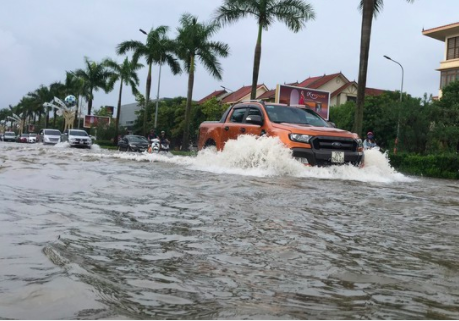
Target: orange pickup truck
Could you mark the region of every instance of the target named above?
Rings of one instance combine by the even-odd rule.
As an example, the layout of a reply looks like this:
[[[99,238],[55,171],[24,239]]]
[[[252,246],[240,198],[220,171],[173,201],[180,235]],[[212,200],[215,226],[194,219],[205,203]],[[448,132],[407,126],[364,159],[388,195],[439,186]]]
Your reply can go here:
[[[304,164],[314,166],[322,166],[344,164],[352,164],[358,166],[362,164],[364,159],[362,141],[357,134],[336,128],[333,124],[329,123],[311,109],[259,101],[249,101],[236,104],[228,108],[223,115],[220,121],[206,121],[201,124],[199,130],[198,150],[214,145],[218,150],[222,150],[229,139],[237,139],[239,135],[249,135],[278,137],[292,152],[292,156]]]

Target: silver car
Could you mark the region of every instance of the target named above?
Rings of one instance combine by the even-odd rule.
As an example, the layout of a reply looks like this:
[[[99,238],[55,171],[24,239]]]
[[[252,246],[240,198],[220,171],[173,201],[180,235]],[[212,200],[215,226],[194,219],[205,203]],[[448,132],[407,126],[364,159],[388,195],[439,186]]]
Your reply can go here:
[[[40,141],[44,144],[56,144],[60,142],[61,138],[61,133],[59,130],[55,129],[44,129],[39,132]]]
[[[88,135],[86,131],[77,129],[68,129],[70,130],[64,132],[62,136],[62,140],[63,142],[67,141],[69,143],[70,147],[80,147],[91,148],[92,144],[92,138]]]

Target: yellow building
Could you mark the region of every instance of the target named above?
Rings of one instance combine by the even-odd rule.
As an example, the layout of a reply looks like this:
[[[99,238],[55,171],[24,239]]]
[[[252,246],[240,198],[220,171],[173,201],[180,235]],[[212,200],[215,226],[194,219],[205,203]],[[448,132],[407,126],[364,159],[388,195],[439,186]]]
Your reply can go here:
[[[440,62],[440,68],[436,69],[441,72],[439,97],[442,97],[442,88],[453,81],[459,80],[459,22],[425,30],[422,31],[423,35],[436,39],[445,43],[444,60]]]

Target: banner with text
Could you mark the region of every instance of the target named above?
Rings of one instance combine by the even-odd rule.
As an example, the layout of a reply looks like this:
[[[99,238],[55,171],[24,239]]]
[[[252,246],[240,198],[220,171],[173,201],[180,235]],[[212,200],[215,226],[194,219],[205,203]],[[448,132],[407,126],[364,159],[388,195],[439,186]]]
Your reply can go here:
[[[83,128],[89,128],[96,127],[101,124],[106,125],[104,126],[109,126],[111,118],[107,116],[101,116],[89,115],[85,115]]]
[[[330,92],[300,87],[284,85],[277,85],[276,89],[275,100],[276,103],[281,103],[296,106],[305,106],[313,110],[328,121],[329,117]]]

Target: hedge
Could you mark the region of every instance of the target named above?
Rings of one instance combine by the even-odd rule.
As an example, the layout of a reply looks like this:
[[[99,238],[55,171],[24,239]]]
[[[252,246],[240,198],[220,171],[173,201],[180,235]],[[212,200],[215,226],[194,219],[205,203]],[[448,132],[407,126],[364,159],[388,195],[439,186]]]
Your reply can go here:
[[[422,155],[410,154],[389,154],[390,163],[396,170],[405,174],[412,175],[431,177],[453,179],[459,179],[459,155],[457,154]]]

